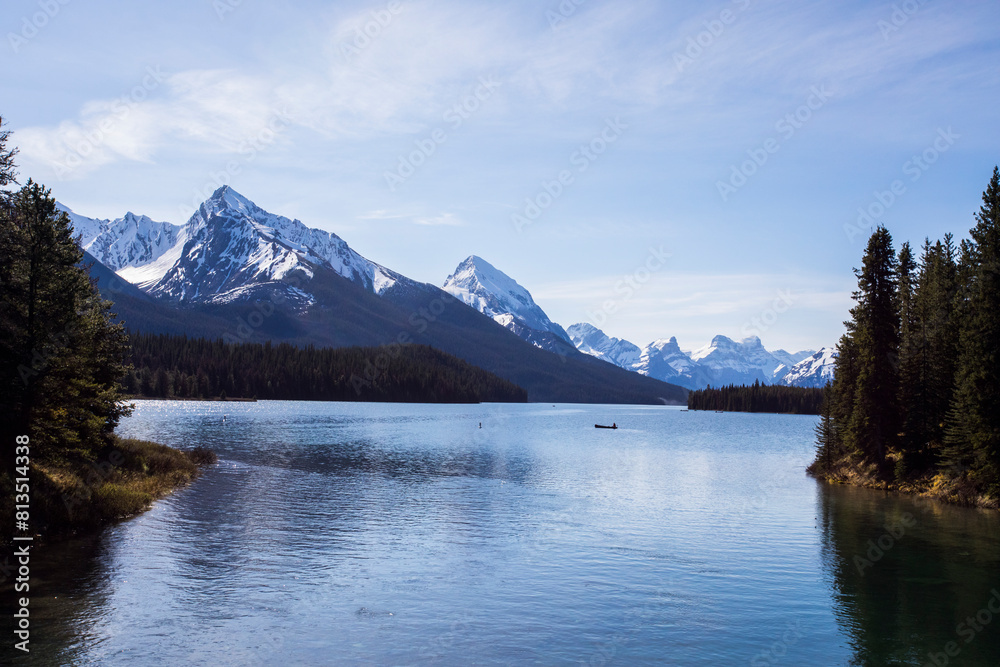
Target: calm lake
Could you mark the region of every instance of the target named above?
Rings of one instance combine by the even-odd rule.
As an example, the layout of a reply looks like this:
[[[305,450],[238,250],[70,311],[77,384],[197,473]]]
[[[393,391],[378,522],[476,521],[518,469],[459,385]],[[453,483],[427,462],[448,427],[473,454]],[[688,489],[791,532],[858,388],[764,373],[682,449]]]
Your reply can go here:
[[[188,448],[203,444],[217,451],[221,460],[193,485],[157,503],[151,512],[91,537],[38,549],[32,562],[32,654],[15,665],[402,665],[417,664],[926,665],[1000,665],[1000,615],[988,609],[1000,581],[1000,515],[859,489],[823,486],[803,473],[812,456],[815,417],[688,412],[666,407],[513,405],[445,406],[287,402],[220,403],[143,401],[119,433]],[[619,430],[596,430],[593,424],[614,422]]]

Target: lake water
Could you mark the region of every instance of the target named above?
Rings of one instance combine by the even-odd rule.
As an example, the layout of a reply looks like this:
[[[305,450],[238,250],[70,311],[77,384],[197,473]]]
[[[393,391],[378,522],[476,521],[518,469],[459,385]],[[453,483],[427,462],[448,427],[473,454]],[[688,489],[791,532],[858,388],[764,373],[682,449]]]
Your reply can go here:
[[[150,512],[94,536],[39,549],[33,561],[31,660],[15,657],[15,665],[315,665],[502,664],[849,665],[1000,665],[1000,615],[988,611],[994,589],[1000,590],[1000,519],[994,514],[858,489],[822,486],[803,473],[812,455],[815,417],[688,412],[666,407],[513,405],[439,406],[281,402],[246,403],[141,402],[119,432],[184,448],[205,444],[221,457],[196,483],[157,503]],[[619,430],[596,430],[593,424],[613,422]]]

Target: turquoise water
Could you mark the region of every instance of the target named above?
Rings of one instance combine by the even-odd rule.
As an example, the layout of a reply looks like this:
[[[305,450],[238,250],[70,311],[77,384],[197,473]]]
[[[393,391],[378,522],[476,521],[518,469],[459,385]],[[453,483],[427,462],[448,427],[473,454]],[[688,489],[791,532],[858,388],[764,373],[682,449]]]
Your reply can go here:
[[[994,588],[1000,588],[1000,523],[994,514],[862,490],[824,487],[803,474],[812,454],[813,417],[687,412],[665,407],[515,405],[443,406],[285,402],[240,403],[142,402],[119,431],[181,447],[209,446],[221,460],[193,485],[161,501],[149,513],[88,538],[50,546],[36,555],[31,660],[17,664],[308,665],[508,664],[847,665],[1000,664],[1000,614],[971,635],[958,625],[988,606]],[[593,424],[613,422],[618,431],[594,430]]]

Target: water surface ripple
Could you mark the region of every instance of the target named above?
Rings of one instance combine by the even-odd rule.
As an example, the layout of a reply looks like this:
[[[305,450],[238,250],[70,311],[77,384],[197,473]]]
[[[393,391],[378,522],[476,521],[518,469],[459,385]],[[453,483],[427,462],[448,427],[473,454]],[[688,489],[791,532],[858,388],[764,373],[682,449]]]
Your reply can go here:
[[[431,664],[924,665],[955,641],[954,665],[1000,665],[1000,619],[970,636],[958,625],[987,605],[1000,580],[1000,525],[994,514],[862,490],[821,486],[803,473],[813,454],[814,417],[688,412],[662,407],[516,405],[442,406],[284,402],[238,403],[142,402],[120,432],[185,448],[203,444],[218,452],[221,461],[193,485],[160,502],[149,513],[88,538],[43,548],[34,563],[32,651],[30,665],[392,665]],[[892,523],[908,515],[914,523],[867,567],[866,554]],[[597,423],[618,422],[617,432],[593,429]]]

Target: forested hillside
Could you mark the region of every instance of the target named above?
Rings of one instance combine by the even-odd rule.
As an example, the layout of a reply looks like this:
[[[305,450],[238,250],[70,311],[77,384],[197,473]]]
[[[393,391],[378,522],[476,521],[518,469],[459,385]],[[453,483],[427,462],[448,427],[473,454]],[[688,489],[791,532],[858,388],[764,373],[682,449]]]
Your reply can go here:
[[[289,344],[232,344],[219,340],[133,333],[131,339],[133,369],[124,380],[126,391],[136,396],[166,398],[207,398],[228,397],[299,400],[425,402],[430,403],[526,402],[527,392],[514,384],[452,356],[424,345],[400,345],[379,347],[323,348],[309,347],[299,348]]]
[[[778,385],[763,385],[758,382],[749,386],[739,386],[731,385],[719,388],[708,388],[690,392],[688,399],[688,408],[694,410],[711,410],[798,414],[819,414],[823,399],[823,389],[793,387]]]

